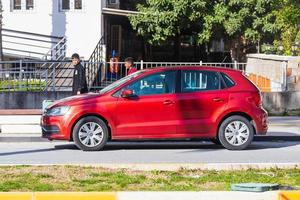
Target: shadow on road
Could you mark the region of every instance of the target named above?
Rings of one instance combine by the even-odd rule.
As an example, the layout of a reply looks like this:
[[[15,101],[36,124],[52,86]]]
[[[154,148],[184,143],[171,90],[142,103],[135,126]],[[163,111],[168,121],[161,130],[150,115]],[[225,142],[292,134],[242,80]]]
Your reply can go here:
[[[46,148],[44,149],[34,149],[30,150],[16,151],[8,152],[0,153],[0,156],[6,156],[13,155],[24,154],[37,153],[44,152],[55,151],[59,149],[53,148]]]
[[[109,142],[102,151],[108,151],[131,150],[170,150],[187,149],[186,153],[194,151],[203,152],[214,151],[225,150],[221,145],[217,145],[212,143],[207,140],[195,140],[191,141],[142,141],[138,142],[134,141],[127,141]],[[275,149],[289,147],[293,146],[300,145],[300,137],[290,137],[286,138],[277,136],[279,137],[256,137],[253,143],[245,151],[252,151],[266,149]],[[16,151],[6,152],[0,153],[0,157],[3,156],[30,154],[46,152],[54,151],[67,150],[73,150],[80,151],[73,142],[68,144],[57,144],[52,148],[31,149],[27,150]]]
[[[200,141],[189,141],[191,142],[183,141],[157,141],[135,142],[131,142],[127,141],[121,142],[120,141],[116,142],[110,142],[106,145],[102,151],[107,151],[130,150],[165,150],[188,149],[208,151],[212,151],[225,150],[221,145],[217,145],[208,141],[198,140]],[[281,137],[274,139],[273,137],[272,139],[260,138],[259,140],[255,140],[246,150],[255,150],[279,148],[283,148],[293,146],[300,145],[300,137],[296,140],[285,140]],[[57,149],[61,149],[78,150],[75,144],[65,144],[63,145],[56,145],[55,148]]]

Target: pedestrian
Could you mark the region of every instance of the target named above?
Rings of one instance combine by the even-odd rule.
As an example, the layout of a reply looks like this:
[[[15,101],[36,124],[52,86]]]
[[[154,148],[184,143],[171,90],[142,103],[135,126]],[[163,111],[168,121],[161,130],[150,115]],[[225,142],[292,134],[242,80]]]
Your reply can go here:
[[[127,71],[127,75],[129,75],[137,71],[137,69],[132,65],[134,65],[134,61],[132,57],[127,57],[125,60],[125,66]]]
[[[75,53],[72,55],[72,64],[74,67],[73,81],[73,85],[72,89],[73,95],[76,95],[86,93],[88,92],[86,77],[85,68],[81,65],[80,60],[79,54]]]

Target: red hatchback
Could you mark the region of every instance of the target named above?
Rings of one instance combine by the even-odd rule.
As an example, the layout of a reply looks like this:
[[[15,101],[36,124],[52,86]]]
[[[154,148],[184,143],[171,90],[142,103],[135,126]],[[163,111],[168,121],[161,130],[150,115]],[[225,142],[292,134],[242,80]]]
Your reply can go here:
[[[103,89],[98,93],[92,93],[70,97],[57,101],[45,110],[41,121],[43,136],[51,140],[64,140],[73,141],[80,149],[90,151],[101,150],[108,140],[167,139],[210,138],[213,142],[221,144],[226,148],[232,150],[239,150],[247,148],[252,141],[255,134],[260,135],[267,134],[267,113],[262,107],[262,102],[260,92],[240,71],[225,68],[205,67],[167,67],[139,71],[121,79]]]

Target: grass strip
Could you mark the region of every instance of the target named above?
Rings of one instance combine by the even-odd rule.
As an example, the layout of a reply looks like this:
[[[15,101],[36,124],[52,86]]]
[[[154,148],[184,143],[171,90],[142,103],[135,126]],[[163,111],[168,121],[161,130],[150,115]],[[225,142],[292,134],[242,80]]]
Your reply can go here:
[[[300,169],[280,169],[258,170],[224,171],[202,170],[187,170],[183,169],[176,171],[135,171],[127,169],[108,169],[97,167],[61,166],[9,166],[7,167],[0,167],[0,191],[4,192],[21,191],[19,192],[36,191],[82,191],[86,192],[91,191],[225,191],[230,190],[230,184],[235,183],[257,182],[262,183],[278,183],[285,186],[291,186],[300,187]]]

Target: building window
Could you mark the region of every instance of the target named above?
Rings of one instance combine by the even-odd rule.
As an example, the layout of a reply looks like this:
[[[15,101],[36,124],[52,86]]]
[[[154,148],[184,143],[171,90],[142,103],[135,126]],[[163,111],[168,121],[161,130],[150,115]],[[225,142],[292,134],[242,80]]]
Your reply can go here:
[[[78,10],[82,10],[82,0],[61,0],[60,9],[62,11],[67,11]]]
[[[13,9],[16,10],[21,10],[21,0],[13,0]]]
[[[82,0],[73,0],[75,1],[74,8],[75,9],[82,9]]]
[[[62,0],[62,10],[70,10],[70,0]]]
[[[26,9],[28,10],[32,10],[34,7],[33,0],[26,0]]]
[[[11,1],[13,5],[12,4],[12,9],[15,10],[33,10],[34,8],[34,0],[13,0]]]

